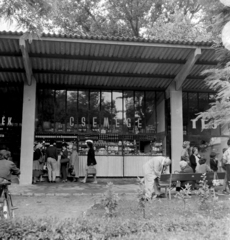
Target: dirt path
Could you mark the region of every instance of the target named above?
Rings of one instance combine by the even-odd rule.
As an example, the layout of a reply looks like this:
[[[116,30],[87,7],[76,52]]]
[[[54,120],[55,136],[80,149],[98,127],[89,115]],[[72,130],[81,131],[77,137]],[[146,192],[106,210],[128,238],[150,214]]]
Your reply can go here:
[[[94,202],[94,198],[87,196],[47,196],[35,197],[17,196],[13,196],[14,205],[19,208],[15,212],[16,218],[26,217],[30,217],[34,219],[45,217],[54,217],[59,219],[70,218],[76,218],[82,215],[86,210],[90,208]]]

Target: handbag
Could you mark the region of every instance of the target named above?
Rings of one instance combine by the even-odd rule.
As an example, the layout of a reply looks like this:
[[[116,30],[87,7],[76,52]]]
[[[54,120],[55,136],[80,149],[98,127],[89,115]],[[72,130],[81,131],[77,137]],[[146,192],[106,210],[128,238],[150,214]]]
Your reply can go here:
[[[213,186],[220,186],[221,184],[220,185],[220,180],[218,178],[217,172],[214,172],[214,178],[212,184],[213,182]]]
[[[88,175],[89,174],[95,175],[96,173],[96,168],[92,167],[89,167],[87,171]]]

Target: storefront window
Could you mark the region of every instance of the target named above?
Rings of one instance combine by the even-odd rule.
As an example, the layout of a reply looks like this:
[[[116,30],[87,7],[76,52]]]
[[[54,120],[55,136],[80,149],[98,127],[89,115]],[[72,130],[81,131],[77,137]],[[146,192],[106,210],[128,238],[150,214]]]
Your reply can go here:
[[[155,102],[155,92],[149,92],[151,91],[147,92],[146,93],[145,111],[146,127],[146,133],[155,133],[156,131],[156,119]]]
[[[90,93],[90,111],[89,109],[90,128],[91,132],[99,132],[100,128],[100,113],[99,115],[100,109],[100,91],[95,91],[91,90]]]
[[[57,90],[55,93],[55,131],[58,132],[65,132],[66,130],[65,119],[66,121],[66,91],[64,90]]]
[[[87,129],[89,129],[89,119],[88,121],[89,115],[89,91],[87,90],[80,90],[78,93],[78,131],[81,132],[87,132]]]
[[[122,133],[123,123],[122,124],[123,114],[123,110],[122,105],[123,99],[123,95],[121,91],[113,91],[112,102],[112,114],[115,116],[113,120],[113,132],[116,133]]]
[[[67,91],[67,132],[73,132],[77,131],[77,120],[78,112],[77,108],[78,98],[78,92],[76,91]]]
[[[143,91],[136,91],[135,94],[135,133],[144,133],[145,131],[145,95]]]
[[[113,113],[112,112],[112,104],[111,106],[112,95],[111,91],[102,91],[101,94],[101,118],[100,116],[101,133],[111,133],[112,131],[112,119],[115,117]]]
[[[43,92],[42,107],[42,111],[43,127],[42,125],[43,131],[51,132],[54,132],[54,111],[55,107],[54,102],[54,92],[56,91],[48,89],[44,89]]]
[[[124,111],[123,128],[123,132],[126,133],[134,133],[134,129],[135,124],[134,119],[135,114],[134,99],[134,92],[132,91],[124,91],[123,99],[124,97],[123,106]]]

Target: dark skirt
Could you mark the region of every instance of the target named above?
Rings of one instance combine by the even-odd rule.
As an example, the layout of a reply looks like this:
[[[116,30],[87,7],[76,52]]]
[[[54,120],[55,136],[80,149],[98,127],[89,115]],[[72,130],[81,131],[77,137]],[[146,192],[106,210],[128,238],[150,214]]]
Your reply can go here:
[[[43,171],[41,170],[33,170],[33,177],[40,177],[43,173]]]

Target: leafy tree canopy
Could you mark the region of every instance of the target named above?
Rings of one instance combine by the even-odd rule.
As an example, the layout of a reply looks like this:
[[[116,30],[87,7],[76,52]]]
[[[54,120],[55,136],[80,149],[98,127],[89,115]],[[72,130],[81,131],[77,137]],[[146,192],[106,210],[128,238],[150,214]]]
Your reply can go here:
[[[8,20],[15,20],[19,26],[29,31],[43,31],[56,32],[66,34],[74,34],[112,36],[139,37],[160,38],[174,40],[209,40],[213,38],[212,32],[213,12],[217,11],[220,5],[219,1],[213,0],[133,0],[41,0],[0,0],[0,16]]]

